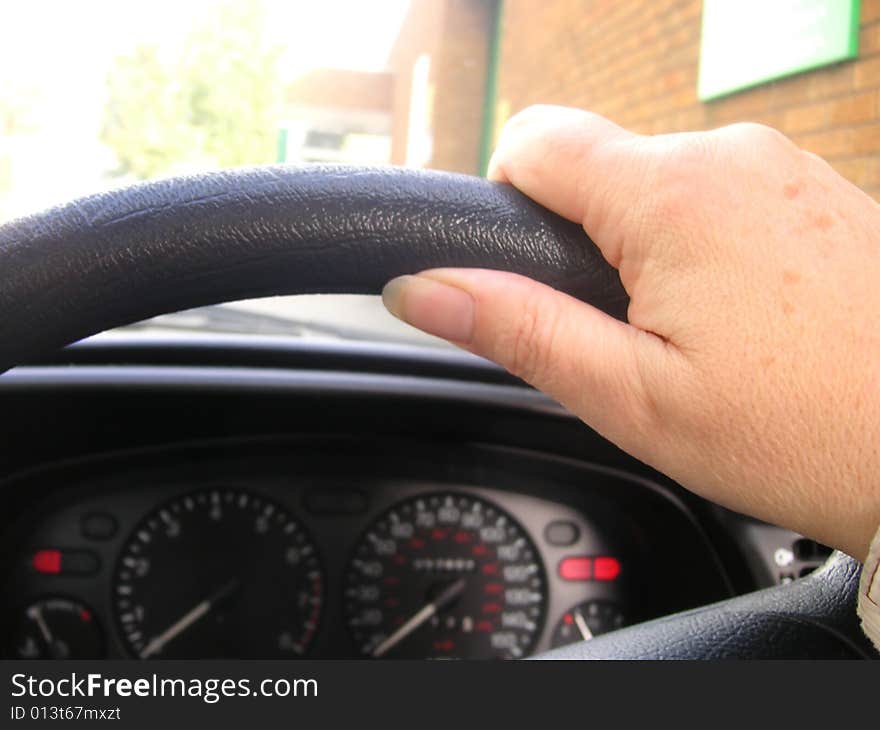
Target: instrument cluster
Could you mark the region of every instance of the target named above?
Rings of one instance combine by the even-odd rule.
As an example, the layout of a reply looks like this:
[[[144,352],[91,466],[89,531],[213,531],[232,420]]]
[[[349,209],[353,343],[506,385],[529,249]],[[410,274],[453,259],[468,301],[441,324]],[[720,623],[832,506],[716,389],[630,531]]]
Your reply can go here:
[[[155,505],[127,529],[124,509],[106,498],[53,515],[44,527],[46,538],[26,553],[20,571],[34,598],[21,608],[18,625],[7,646],[7,654],[21,658],[91,658],[120,655],[137,658],[292,658],[313,655],[319,630],[343,640],[326,642],[359,656],[378,658],[521,658],[533,652],[546,628],[548,613],[558,620],[550,641],[553,646],[587,638],[623,624],[622,611],[615,602],[621,564],[589,541],[590,529],[579,516],[539,500],[462,486],[455,490],[399,485],[412,496],[393,503],[352,538],[340,586],[328,584],[324,541],[315,512],[301,506],[297,516],[279,500],[256,491],[218,485],[179,493]],[[346,506],[367,501],[362,491],[336,491],[318,498],[325,520],[331,501]],[[323,604],[334,599],[343,605],[343,626],[329,626]],[[550,602],[550,583],[558,594],[584,599],[557,617],[559,600]],[[534,534],[511,511],[530,516],[546,515],[544,529]],[[106,601],[91,586],[108,582]],[[567,552],[555,565],[548,563],[548,553]],[[121,538],[118,551],[100,548]],[[615,607],[609,624],[606,605]]]
[[[295,461],[285,469],[244,459],[199,473],[198,460],[176,471],[153,466],[79,477],[37,504],[3,551],[12,558],[4,570],[7,615],[3,617],[3,656],[23,658],[420,658],[517,659],[611,631],[664,610],[648,555],[652,552],[634,515],[578,485],[545,489],[522,473],[518,485],[493,485],[491,469],[474,470],[468,479],[297,473]],[[624,476],[593,474],[597,484],[627,484]]]

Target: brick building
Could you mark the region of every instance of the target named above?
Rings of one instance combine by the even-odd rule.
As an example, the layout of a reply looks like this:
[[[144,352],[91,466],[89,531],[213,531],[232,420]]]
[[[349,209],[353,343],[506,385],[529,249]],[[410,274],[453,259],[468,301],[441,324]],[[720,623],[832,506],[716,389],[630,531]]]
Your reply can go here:
[[[486,109],[488,73],[496,3],[488,0],[412,0],[396,42],[390,54],[388,65],[394,77],[392,163],[472,173],[478,170]]]
[[[400,131],[408,81],[400,76],[414,54],[432,54],[429,83],[434,95],[428,115],[433,145],[429,166],[477,173],[485,160],[485,151],[505,118],[533,103],[561,104],[593,109],[638,132],[655,133],[711,128],[738,121],[759,121],[779,128],[802,146],[826,158],[837,170],[880,200],[880,0],[861,0],[858,58],[768,83],[706,103],[697,99],[702,7],[699,0],[414,0],[390,64],[395,76],[393,162],[403,163]]]

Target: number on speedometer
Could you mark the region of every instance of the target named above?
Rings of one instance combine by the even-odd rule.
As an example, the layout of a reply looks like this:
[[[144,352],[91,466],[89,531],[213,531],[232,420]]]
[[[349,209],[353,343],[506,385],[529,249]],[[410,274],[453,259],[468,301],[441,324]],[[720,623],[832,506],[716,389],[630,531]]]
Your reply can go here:
[[[522,528],[511,516],[486,500],[459,494],[447,493],[421,496],[397,504],[369,528],[354,551],[346,579],[345,601],[348,625],[361,652],[375,658],[519,658],[530,653],[542,628],[547,594],[545,573],[533,543]]]

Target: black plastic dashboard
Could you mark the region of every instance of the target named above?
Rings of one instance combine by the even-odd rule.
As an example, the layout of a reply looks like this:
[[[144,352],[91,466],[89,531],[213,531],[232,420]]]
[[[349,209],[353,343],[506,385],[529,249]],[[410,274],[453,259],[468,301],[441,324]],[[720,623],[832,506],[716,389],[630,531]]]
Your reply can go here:
[[[232,337],[176,338],[107,335],[0,377],[2,512],[0,519],[3,653],[8,656],[195,657],[415,657],[519,658],[605,631],[717,600],[778,581],[780,566],[794,575],[817,565],[822,556],[790,549],[798,536],[714,508],[617,450],[549,400],[494,367],[464,354],[413,348]]]

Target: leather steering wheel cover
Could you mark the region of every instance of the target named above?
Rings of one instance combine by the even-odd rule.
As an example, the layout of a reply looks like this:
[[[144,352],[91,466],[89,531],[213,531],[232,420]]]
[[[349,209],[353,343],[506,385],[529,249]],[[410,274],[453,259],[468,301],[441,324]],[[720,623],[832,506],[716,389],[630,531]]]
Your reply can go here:
[[[298,293],[376,293],[393,276],[441,266],[486,267],[522,273],[587,301],[623,320],[629,302],[617,276],[579,226],[556,216],[508,186],[456,174],[388,168],[270,166],[240,169],[140,184],[90,197],[2,226],[0,239],[0,371],[92,334],[161,314],[225,301]]]

